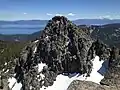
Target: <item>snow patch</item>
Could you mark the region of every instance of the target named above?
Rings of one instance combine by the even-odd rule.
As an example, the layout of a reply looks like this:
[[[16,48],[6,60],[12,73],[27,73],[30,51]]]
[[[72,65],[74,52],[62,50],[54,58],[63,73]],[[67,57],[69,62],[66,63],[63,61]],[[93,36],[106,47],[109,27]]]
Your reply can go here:
[[[91,29],[90,32],[91,33],[95,30]]]
[[[9,72],[9,70],[8,68],[7,71],[4,72],[7,73]]]
[[[1,70],[4,72],[5,70],[6,69]]]
[[[68,76],[66,76],[61,74],[57,76],[56,80],[52,86],[46,87],[42,86],[44,87],[40,88],[40,90],[67,90],[68,87],[72,81],[76,80],[91,81],[99,84],[100,82],[104,77],[100,72],[98,72],[101,68],[101,66],[104,73],[105,73],[108,66],[108,64],[105,60],[106,63],[103,62],[105,61],[99,61],[99,57],[97,55],[93,61],[92,60],[93,64],[93,68],[92,71],[90,75],[90,77],[85,77],[85,75],[81,75],[76,73],[72,74],[71,74]]]
[[[32,86],[30,86],[30,90],[32,90]]]
[[[22,84],[21,83],[17,83],[17,80],[13,77],[8,79],[9,85],[10,90],[21,90],[22,86]]]
[[[101,68],[104,61],[103,60],[99,61],[99,57],[97,56],[96,56],[93,62],[93,67],[92,71],[90,75],[90,77],[88,77],[85,79],[83,80],[87,81],[91,81],[99,84],[100,82],[104,77],[104,76],[99,73],[98,70]],[[104,72],[104,71],[103,70],[103,72]],[[82,79],[81,78],[81,80],[82,80]]]
[[[33,52],[35,53],[37,51],[37,47],[36,46]]]
[[[64,45],[68,46],[69,42],[70,41],[66,42],[66,44]]]
[[[7,65],[6,61],[4,65],[6,66]]]
[[[33,42],[35,43],[40,42],[38,41],[40,40],[36,40],[36,41]]]
[[[42,81],[45,77],[43,74],[40,74],[41,78]]]
[[[56,80],[52,86],[47,87],[47,88],[43,86],[40,90],[68,90],[67,89],[68,86],[72,81],[73,80],[68,78],[70,77],[62,75],[58,75],[56,79]],[[45,89],[45,88],[46,88],[47,89]]]
[[[103,73],[105,73],[108,67],[108,61],[99,61],[99,57],[97,55],[94,60],[93,58],[93,66],[92,71],[90,75],[90,77],[85,77],[85,75],[81,75],[76,73],[72,74],[71,74],[68,76],[63,75],[61,74],[57,76],[56,80],[52,86],[46,87],[42,86],[44,87],[40,88],[40,90],[67,90],[68,87],[72,81],[76,80],[91,81],[99,84],[100,82],[104,77],[102,74]],[[16,79],[12,77],[13,78],[9,78],[8,80],[10,89],[13,90],[20,90],[22,86],[22,85],[21,83],[17,83],[17,80]],[[37,67],[38,67],[38,72],[40,72],[42,71],[43,67],[47,65],[45,64],[41,62],[42,63],[39,63]],[[39,81],[42,79],[44,79],[44,75],[41,73],[39,74],[40,75],[36,77],[39,77],[40,76],[41,77]],[[32,88],[30,85],[30,89]]]
[[[4,48],[1,52],[2,54],[4,52]]]
[[[114,30],[117,32],[119,32],[120,30],[120,28]]]
[[[35,53],[37,50],[37,45],[34,49],[33,53]],[[38,41],[40,40],[36,40],[36,41],[33,42],[35,43],[40,42]]]
[[[48,39],[48,36],[46,36],[46,39]]]
[[[46,66],[46,64],[41,62],[41,63],[38,64],[38,72],[41,72],[44,66]]]

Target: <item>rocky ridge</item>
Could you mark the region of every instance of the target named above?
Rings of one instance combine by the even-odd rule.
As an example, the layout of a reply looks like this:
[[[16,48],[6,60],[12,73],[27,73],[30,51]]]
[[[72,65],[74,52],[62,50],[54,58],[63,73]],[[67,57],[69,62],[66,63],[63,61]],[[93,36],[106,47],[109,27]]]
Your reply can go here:
[[[102,85],[112,86],[116,86],[119,90],[120,86],[120,56],[119,49],[114,47],[113,47],[110,53],[111,54],[109,60],[109,68],[107,72],[106,73],[104,78],[101,82]]]
[[[57,75],[62,74],[76,73],[85,74],[86,72],[87,76],[86,77],[90,75],[92,69],[92,65],[93,65],[91,61],[96,55],[100,57],[100,59],[104,59],[104,60],[109,58],[109,50],[105,44],[98,40],[96,41],[93,40],[88,33],[81,29],[71,22],[66,18],[62,16],[55,16],[49,21],[41,35],[39,40],[33,42],[28,46],[25,47],[21,53],[21,55],[16,61],[15,74],[16,72],[15,79],[16,77],[18,83],[22,83],[22,90],[38,90],[43,86],[47,87],[53,85],[53,84],[56,79]],[[44,63],[44,67],[40,69],[41,62],[42,63]]]
[[[102,85],[97,85],[96,83],[83,81],[76,80],[72,82],[69,86],[67,90],[119,90],[120,88],[120,56],[119,49],[115,47],[112,47],[114,48],[110,49],[109,53],[110,55],[108,59],[109,61],[109,66],[107,72],[105,74],[103,79],[102,79],[100,83]]]

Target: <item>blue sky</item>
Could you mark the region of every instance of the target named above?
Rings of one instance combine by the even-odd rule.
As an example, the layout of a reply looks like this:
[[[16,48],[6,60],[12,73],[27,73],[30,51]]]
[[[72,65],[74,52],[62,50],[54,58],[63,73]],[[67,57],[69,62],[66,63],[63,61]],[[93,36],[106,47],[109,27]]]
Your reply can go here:
[[[72,20],[74,20],[80,18],[105,18],[116,19],[120,18],[120,0],[0,0],[0,20],[27,20],[36,19],[47,20],[51,18],[56,15],[63,15],[67,17]]]

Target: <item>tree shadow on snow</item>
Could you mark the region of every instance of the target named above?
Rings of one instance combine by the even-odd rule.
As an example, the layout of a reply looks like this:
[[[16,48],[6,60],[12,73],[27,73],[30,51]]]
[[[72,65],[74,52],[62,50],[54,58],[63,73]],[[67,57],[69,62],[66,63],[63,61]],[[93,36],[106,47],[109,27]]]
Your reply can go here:
[[[65,73],[62,75],[67,76],[70,78],[71,78],[77,75],[80,75],[80,73]]]
[[[109,60],[105,60],[102,64],[102,66],[97,72],[101,74],[103,77],[104,75],[108,69],[108,66]]]

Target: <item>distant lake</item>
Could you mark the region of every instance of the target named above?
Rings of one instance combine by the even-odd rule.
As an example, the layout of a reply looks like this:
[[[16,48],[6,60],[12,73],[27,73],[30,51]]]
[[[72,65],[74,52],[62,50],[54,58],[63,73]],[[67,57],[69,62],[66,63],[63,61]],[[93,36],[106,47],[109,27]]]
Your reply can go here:
[[[0,34],[32,34],[33,33],[44,29],[44,26],[36,25],[4,25],[0,26]]]

